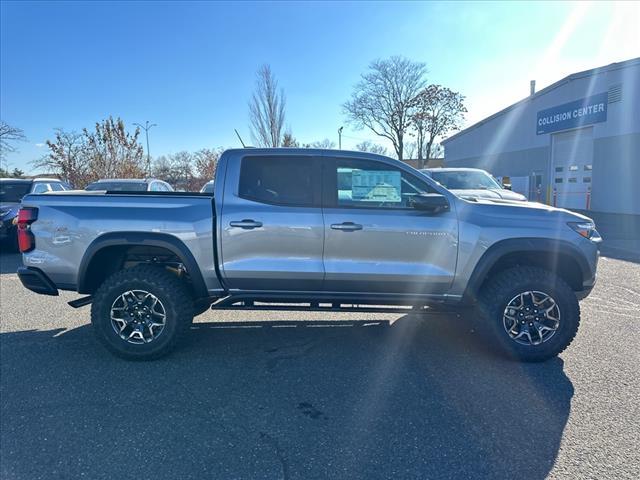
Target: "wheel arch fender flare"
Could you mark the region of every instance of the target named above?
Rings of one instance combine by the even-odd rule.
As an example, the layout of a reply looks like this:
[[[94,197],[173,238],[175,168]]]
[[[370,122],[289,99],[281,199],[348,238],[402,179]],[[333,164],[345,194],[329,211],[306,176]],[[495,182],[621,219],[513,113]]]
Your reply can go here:
[[[178,238],[170,234],[150,232],[111,232],[101,235],[93,240],[86,250],[81,260],[78,272],[77,289],[78,293],[89,293],[89,287],[88,270],[92,260],[96,254],[105,248],[121,246],[125,247],[134,246],[150,246],[164,248],[176,255],[185,266],[192,282],[195,298],[207,297],[208,293],[204,278],[195,258],[189,248]]]
[[[547,255],[556,265],[560,257],[567,257],[573,260],[578,265],[581,277],[586,279],[590,274],[590,266],[579,249],[567,241],[541,238],[519,238],[515,239],[507,239],[496,242],[486,250],[477,263],[471,275],[463,296],[464,302],[474,302],[487,275],[496,264],[507,255],[522,252],[523,254],[536,252]]]

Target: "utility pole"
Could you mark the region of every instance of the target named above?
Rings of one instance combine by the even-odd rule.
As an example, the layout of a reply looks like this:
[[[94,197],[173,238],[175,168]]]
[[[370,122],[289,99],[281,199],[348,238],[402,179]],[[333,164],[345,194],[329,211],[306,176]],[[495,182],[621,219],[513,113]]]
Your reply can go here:
[[[342,149],[341,144],[342,132],[344,127],[342,126],[338,128],[339,142],[339,150],[341,150]]]
[[[149,122],[147,119],[144,126],[138,123],[134,123],[133,125],[137,126],[144,130],[145,131],[147,148],[147,175],[150,176],[151,174],[151,164],[149,146],[149,130],[153,127],[158,125],[156,124],[149,124]]]

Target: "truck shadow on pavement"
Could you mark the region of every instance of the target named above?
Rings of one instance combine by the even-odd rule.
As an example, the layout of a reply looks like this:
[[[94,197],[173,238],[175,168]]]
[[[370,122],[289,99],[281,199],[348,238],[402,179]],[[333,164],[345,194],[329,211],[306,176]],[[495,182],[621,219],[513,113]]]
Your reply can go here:
[[[361,321],[327,322],[196,323],[181,348],[167,358],[152,362],[127,362],[112,356],[96,343],[89,325],[70,330],[26,331],[1,334],[2,476],[9,478],[199,478],[283,478],[287,479],[344,478],[545,478],[555,462],[574,390],[559,358],[542,364],[520,364],[490,354],[464,320],[437,316],[421,319],[407,315],[392,323]]]

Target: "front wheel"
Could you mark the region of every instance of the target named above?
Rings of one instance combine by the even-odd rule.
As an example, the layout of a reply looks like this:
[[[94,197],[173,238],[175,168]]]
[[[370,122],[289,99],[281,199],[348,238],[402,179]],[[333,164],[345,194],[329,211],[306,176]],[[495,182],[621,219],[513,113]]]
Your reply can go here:
[[[534,362],[543,361],[556,356],[568,347],[577,333],[580,320],[580,310],[576,295],[566,282],[552,272],[534,267],[517,267],[500,272],[482,288],[480,299],[480,308],[483,324],[491,339],[503,353],[523,361]]]
[[[167,354],[174,348],[184,330],[189,326],[193,316],[193,302],[190,294],[183,282],[171,273],[159,267],[148,265],[141,265],[120,271],[108,277],[95,293],[91,313],[91,321],[98,339],[113,353],[126,359],[147,360],[158,358]]]

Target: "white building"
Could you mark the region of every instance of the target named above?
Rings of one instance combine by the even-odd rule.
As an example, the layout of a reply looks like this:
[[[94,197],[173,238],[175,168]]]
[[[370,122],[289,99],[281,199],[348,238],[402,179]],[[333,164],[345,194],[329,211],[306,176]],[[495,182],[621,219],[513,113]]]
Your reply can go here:
[[[640,57],[570,75],[538,92],[534,92],[527,98],[469,127],[444,141],[446,167],[464,166],[482,168],[498,177],[509,177],[513,188],[532,199],[567,208],[610,213],[640,214]]]

